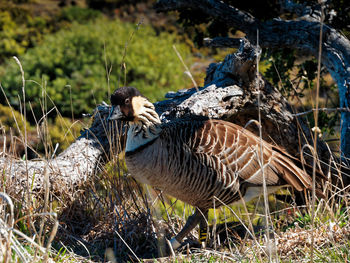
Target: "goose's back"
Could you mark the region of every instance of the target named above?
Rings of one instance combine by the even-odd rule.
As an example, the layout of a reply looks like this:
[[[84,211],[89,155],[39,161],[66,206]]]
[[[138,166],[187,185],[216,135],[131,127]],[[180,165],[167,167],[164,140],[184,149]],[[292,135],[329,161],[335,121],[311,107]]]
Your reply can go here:
[[[138,151],[126,154],[126,162],[129,170],[135,178],[183,201],[197,207],[208,208],[213,206],[213,197],[215,196],[223,202],[228,204],[240,199],[240,193],[243,197],[249,186],[262,186],[262,167],[268,185],[283,185],[288,183],[300,190],[311,185],[309,176],[297,167],[285,156],[273,150],[271,145],[265,142],[261,144],[256,136],[241,127],[228,122],[217,120],[207,120],[205,121],[191,121],[177,122],[164,125],[159,137]],[[259,162],[261,155],[263,159],[263,167]]]

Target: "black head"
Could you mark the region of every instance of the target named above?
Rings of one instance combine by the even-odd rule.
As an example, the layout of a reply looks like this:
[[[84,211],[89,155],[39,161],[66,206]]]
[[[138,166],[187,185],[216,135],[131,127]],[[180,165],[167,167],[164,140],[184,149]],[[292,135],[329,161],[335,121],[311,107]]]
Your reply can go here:
[[[114,91],[114,92],[111,96],[111,103],[113,107],[109,119],[119,119],[129,121],[133,121],[136,116],[138,105],[136,102],[135,104],[136,98],[145,98],[136,88],[132,87],[121,87]]]
[[[114,91],[114,92],[111,96],[111,104],[114,106],[118,106],[116,105],[122,106],[130,103],[133,97],[139,96],[143,97],[143,96],[136,88],[132,87],[121,87]]]

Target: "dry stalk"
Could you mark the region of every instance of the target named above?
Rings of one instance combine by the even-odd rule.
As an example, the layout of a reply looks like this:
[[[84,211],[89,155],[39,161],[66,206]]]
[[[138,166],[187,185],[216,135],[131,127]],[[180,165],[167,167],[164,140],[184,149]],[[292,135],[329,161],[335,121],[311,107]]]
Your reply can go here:
[[[198,90],[199,92],[198,85],[194,79],[189,69],[183,59],[181,55],[177,49],[175,45],[173,45],[173,48],[175,52],[185,69],[185,73],[191,80],[194,86],[198,93]]]
[[[239,216],[235,213],[233,209],[216,197],[214,197],[216,200],[220,202],[223,206],[228,208],[232,213],[239,221],[240,223],[245,229],[250,236],[251,236],[255,243],[261,251],[266,254],[265,250],[264,250],[256,239],[255,236],[255,234],[250,231],[250,230],[245,224]]]
[[[11,199],[8,195],[4,193],[0,193],[0,198],[4,201],[6,202],[9,207],[10,212],[10,216],[8,220],[9,224],[8,229],[4,229],[5,231],[9,231],[8,232],[6,239],[5,253],[4,262],[7,263],[11,258],[11,247],[12,231],[14,223],[14,207],[13,203]],[[6,224],[6,218],[4,222],[3,224]],[[5,209],[3,212],[4,212],[5,215]]]
[[[321,27],[320,25],[319,44],[318,59],[317,72],[316,95],[316,107],[314,108],[318,109],[319,107],[319,100],[320,78],[321,67],[322,45],[323,24],[324,16],[324,8],[323,1],[319,0],[319,4],[321,5],[321,16],[320,21]],[[316,156],[315,154],[313,163],[312,184],[312,223],[311,228],[312,232],[311,241],[311,263],[315,262],[313,258],[314,254],[314,235],[313,235],[315,219],[315,203],[316,195],[315,191],[316,169],[316,160],[317,154]],[[318,125],[318,111],[317,109],[314,113],[315,126],[314,133],[314,150],[316,154],[317,152],[317,143],[318,131],[317,133]]]

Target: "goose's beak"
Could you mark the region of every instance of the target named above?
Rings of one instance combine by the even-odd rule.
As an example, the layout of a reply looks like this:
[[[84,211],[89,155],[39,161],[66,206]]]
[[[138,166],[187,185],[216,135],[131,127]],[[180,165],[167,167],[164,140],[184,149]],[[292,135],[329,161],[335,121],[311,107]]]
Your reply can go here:
[[[124,117],[124,114],[121,112],[119,104],[118,106],[112,106],[108,117],[107,120],[108,121],[116,120],[121,119]]]

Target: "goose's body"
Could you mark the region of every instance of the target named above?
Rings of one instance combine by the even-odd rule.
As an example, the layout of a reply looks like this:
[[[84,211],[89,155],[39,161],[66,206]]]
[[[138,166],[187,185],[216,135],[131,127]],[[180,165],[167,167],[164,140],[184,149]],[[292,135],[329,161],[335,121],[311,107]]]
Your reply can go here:
[[[111,119],[124,119],[130,122],[126,147],[126,164],[131,174],[139,181],[150,185],[199,209],[188,221],[185,227],[172,241],[173,247],[178,247],[182,239],[201,219],[201,214],[206,212],[213,207],[215,197],[226,204],[241,201],[241,196],[247,201],[262,194],[263,177],[270,193],[283,186],[290,185],[298,191],[311,188],[312,180],[308,174],[294,164],[292,158],[280,149],[264,141],[252,133],[237,125],[221,120],[197,120],[177,121],[167,124],[161,123],[153,105],[134,88],[124,87],[115,91],[111,98],[113,109],[111,113]],[[215,202],[216,207],[222,202]]]
[[[209,120],[205,121],[188,121],[182,122],[178,121],[172,124],[159,125],[160,132],[151,140],[145,143],[146,147],[140,147],[128,151],[128,147],[134,140],[135,135],[132,125],[128,134],[126,156],[126,164],[131,174],[139,181],[150,185],[193,206],[203,208],[212,208],[214,196],[227,205],[240,200],[239,190],[246,201],[260,195],[262,191],[256,191],[255,196],[251,191],[262,186],[263,182],[262,170],[259,161],[261,157],[260,152],[260,140],[255,135],[239,126],[231,123],[219,120]],[[281,186],[291,184],[298,190],[311,187],[311,178],[283,155],[273,150],[273,146],[263,141],[264,172],[268,189],[275,191]],[[249,196],[245,196],[248,190]]]

